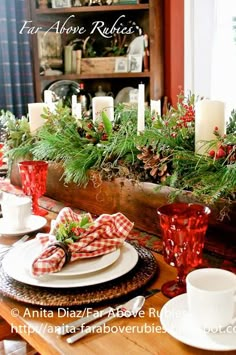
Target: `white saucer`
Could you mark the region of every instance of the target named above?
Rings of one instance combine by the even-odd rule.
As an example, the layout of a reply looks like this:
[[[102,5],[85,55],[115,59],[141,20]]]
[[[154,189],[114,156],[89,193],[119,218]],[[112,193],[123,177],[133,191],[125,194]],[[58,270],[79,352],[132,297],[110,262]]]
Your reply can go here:
[[[35,215],[31,215],[27,220],[27,222],[25,226],[21,229],[13,230],[14,229],[9,229],[9,225],[5,223],[4,219],[2,217],[0,220],[0,233],[1,235],[12,236],[19,236],[36,231],[43,227],[47,222],[47,220],[43,217]]]
[[[225,351],[236,350],[236,325],[230,326],[223,334],[223,330],[217,333],[210,333],[206,332],[202,329],[197,327],[188,311],[187,300],[187,294],[176,296],[176,297],[170,300],[165,304],[161,310],[160,315],[160,319],[163,329],[172,336],[176,339],[188,345],[201,349],[215,351]]]

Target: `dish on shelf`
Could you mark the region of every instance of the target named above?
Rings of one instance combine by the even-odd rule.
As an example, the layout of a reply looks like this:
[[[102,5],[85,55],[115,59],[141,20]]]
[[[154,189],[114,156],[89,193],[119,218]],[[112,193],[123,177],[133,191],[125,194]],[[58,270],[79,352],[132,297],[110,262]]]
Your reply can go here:
[[[64,102],[69,99],[71,99],[72,94],[73,95],[77,95],[79,93],[80,89],[79,83],[75,82],[77,81],[67,80],[59,80],[54,82],[46,89],[51,91],[54,93],[53,97],[54,95],[53,101],[57,101],[61,100]]]
[[[63,277],[57,277],[57,273],[44,275],[39,277],[34,277],[31,273],[31,266],[34,259],[39,255],[41,248],[38,240],[35,239],[18,246],[10,250],[3,260],[2,263],[3,268],[7,275],[20,282],[34,286],[54,288],[66,288],[90,286],[113,280],[127,273],[134,268],[138,261],[138,252],[133,246],[125,242],[120,251],[120,255],[114,263],[101,270],[82,275],[75,275]]]
[[[120,103],[129,103],[130,101],[130,92],[135,89],[132,87],[124,87],[124,88],[120,90],[115,98],[115,105],[119,104]]]
[[[144,36],[142,35],[137,37],[129,44],[129,46],[127,52],[130,55],[139,55],[143,56],[144,52]]]

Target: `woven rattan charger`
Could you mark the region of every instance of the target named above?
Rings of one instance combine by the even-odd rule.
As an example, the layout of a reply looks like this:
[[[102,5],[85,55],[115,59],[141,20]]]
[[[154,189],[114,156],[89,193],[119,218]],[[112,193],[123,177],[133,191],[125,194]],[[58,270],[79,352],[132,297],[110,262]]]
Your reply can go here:
[[[132,270],[123,276],[108,282],[101,284],[92,286],[67,289],[49,288],[44,288],[35,286],[31,286],[17,281],[8,276],[0,265],[0,293],[13,299],[26,303],[42,306],[47,306],[54,307],[60,306],[64,307],[77,306],[85,306],[89,304],[94,304],[112,300],[132,294],[144,287],[159,273],[159,268],[155,259],[150,251],[143,247],[132,243],[138,253],[139,257],[138,262]]]

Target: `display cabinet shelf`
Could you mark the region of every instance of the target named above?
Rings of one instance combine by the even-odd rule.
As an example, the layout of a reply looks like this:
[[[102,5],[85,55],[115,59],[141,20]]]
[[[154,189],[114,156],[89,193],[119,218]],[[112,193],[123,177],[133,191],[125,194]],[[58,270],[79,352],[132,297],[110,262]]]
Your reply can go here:
[[[107,78],[107,79],[132,78],[149,78],[150,76],[150,72],[142,72],[138,73],[111,73],[105,74],[107,73],[101,74],[64,74],[59,76],[60,80],[77,80],[96,79]],[[44,79],[42,80],[58,80],[58,76],[56,75],[45,75],[41,77]]]
[[[63,23],[66,19],[70,17],[72,22],[72,26],[89,26],[95,21],[103,20],[107,27],[112,25],[119,16],[125,15],[125,20],[135,23],[142,28],[143,34],[148,34],[149,66],[149,70],[137,72],[114,72],[110,73],[106,72],[106,66],[104,66],[104,73],[95,73],[70,74],[66,74],[64,70],[64,64],[63,49],[71,39],[71,36],[64,33],[60,33],[62,45],[61,56],[61,67],[57,67],[63,74],[41,75],[40,67],[41,65],[39,53],[39,42],[37,33],[30,34],[33,65],[33,74],[35,94],[36,101],[41,101],[43,92],[46,89],[55,81],[62,80],[71,80],[79,82],[83,81],[85,88],[93,97],[99,84],[102,85],[103,89],[108,92],[113,92],[115,97],[121,89],[127,86],[137,88],[140,82],[145,83],[145,97],[147,102],[151,99],[157,100],[162,98],[164,89],[163,48],[163,0],[150,0],[146,3],[125,5],[117,5],[87,6],[64,8],[38,8],[36,0],[27,0],[28,5],[29,21],[33,21],[28,26],[34,26],[35,29],[40,28],[40,30],[49,29],[58,22]],[[77,32],[74,37],[84,40],[88,35],[97,43],[102,43],[106,48],[108,39],[103,38],[101,34],[97,33],[94,37],[98,37],[93,39],[88,28],[87,33],[80,36]]]
[[[105,6],[107,5],[99,6],[83,6],[79,7],[61,8],[36,9],[35,12],[38,15],[49,14],[54,14],[77,13],[81,13],[102,12],[106,12],[121,11],[148,10],[149,8],[149,4],[138,4],[136,5],[117,5]]]

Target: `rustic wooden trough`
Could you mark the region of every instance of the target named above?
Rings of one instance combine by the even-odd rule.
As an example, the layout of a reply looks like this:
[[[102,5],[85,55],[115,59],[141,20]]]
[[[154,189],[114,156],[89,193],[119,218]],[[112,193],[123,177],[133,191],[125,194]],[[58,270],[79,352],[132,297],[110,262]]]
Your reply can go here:
[[[166,186],[156,190],[156,185],[151,183],[138,183],[127,179],[117,178],[112,181],[102,181],[95,187],[93,182],[89,182],[85,188],[79,186],[73,183],[65,184],[62,177],[63,173],[63,168],[61,164],[49,164],[46,196],[92,213],[98,215],[105,213],[111,214],[119,211],[125,214],[131,220],[135,223],[135,227],[144,231],[160,236],[160,228],[157,213],[157,208],[169,202],[170,193],[174,190]],[[232,242],[235,246],[236,232],[236,206],[235,202],[232,203],[229,215],[222,222],[218,219],[219,213],[224,207],[226,201],[222,201],[216,205],[212,209],[207,236],[214,240],[218,239],[222,242]],[[11,182],[17,186],[21,186],[21,181],[18,170],[17,164],[13,164],[11,175]],[[186,191],[177,197],[175,201],[186,202],[197,202],[193,197],[191,193]]]

